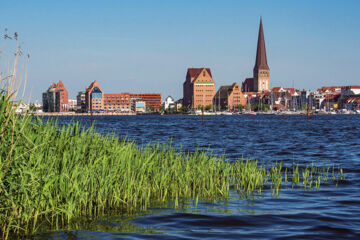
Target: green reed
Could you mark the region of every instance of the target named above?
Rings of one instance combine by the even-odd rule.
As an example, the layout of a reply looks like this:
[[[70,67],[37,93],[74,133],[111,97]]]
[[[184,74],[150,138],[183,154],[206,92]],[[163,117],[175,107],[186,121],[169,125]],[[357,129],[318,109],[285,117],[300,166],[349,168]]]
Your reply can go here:
[[[86,129],[77,122],[60,127],[55,121],[44,122],[40,119],[16,115],[10,105],[8,94],[3,90],[0,101],[0,128],[1,132],[0,165],[0,237],[6,239],[13,235],[22,235],[35,233],[42,229],[59,229],[70,225],[73,219],[83,216],[94,218],[115,211],[133,213],[138,210],[146,210],[153,202],[172,203],[175,208],[180,207],[184,201],[191,200],[197,205],[199,200],[210,201],[229,198],[230,189],[234,188],[243,199],[252,194],[261,194],[264,189],[271,189],[273,196],[279,196],[279,190],[290,184],[294,186],[302,183],[304,189],[311,188],[314,183],[318,189],[320,183],[328,181],[328,168],[318,168],[314,166],[301,168],[294,163],[292,168],[284,167],[282,163],[277,163],[269,167],[254,160],[245,160],[239,159],[233,162],[206,152],[183,153],[174,149],[170,144],[154,144],[141,147],[133,142],[121,139],[113,135],[100,136],[93,127]],[[343,179],[343,170],[332,168],[331,181]]]

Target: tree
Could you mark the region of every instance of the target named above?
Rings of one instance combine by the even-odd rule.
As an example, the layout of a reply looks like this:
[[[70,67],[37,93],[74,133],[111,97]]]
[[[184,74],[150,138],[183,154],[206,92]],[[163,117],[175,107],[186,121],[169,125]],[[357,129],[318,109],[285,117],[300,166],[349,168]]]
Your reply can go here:
[[[207,111],[212,109],[213,107],[214,106],[210,104],[210,105],[205,106],[205,110]]]
[[[154,107],[150,106],[146,106],[146,111],[149,112],[154,112],[155,108],[154,110]]]
[[[35,104],[31,103],[33,104],[30,104],[29,109],[30,112],[35,112],[36,111],[36,107]]]

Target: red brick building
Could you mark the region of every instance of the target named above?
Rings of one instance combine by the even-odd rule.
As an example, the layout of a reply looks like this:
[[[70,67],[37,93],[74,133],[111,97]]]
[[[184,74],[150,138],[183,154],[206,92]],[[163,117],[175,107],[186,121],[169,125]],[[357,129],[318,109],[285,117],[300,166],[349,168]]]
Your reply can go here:
[[[156,109],[160,109],[161,105],[161,94],[159,93],[130,93],[130,98],[134,100],[135,101],[144,101],[147,107],[150,107]]]
[[[131,110],[131,101],[130,93],[119,93],[117,94],[104,94],[104,108],[106,112],[113,112],[117,111],[126,112],[130,112]]]
[[[231,84],[233,85],[225,86],[221,86],[217,92],[214,97],[214,103],[215,109],[222,110],[234,110],[240,107],[240,105],[242,106],[246,106],[247,101],[238,84],[236,83]]]
[[[104,94],[97,80],[96,80],[90,84],[90,85],[86,90],[85,94],[85,98],[86,112],[93,111],[97,112],[104,111],[104,105],[103,94]]]
[[[158,110],[161,106],[161,93],[111,93],[113,94],[104,93],[99,84],[95,79],[86,90],[85,94],[85,98],[86,112],[89,112],[91,109],[96,112],[130,112],[133,102],[138,101],[142,101],[146,103],[146,106],[151,107]]]
[[[43,111],[46,112],[66,112],[69,110],[68,93],[62,81],[57,82],[59,83],[54,83],[49,87],[47,91],[43,93]]]
[[[183,106],[190,108],[198,108],[204,106],[213,105],[213,98],[215,94],[215,83],[212,77],[211,73],[210,68],[188,68],[186,79],[183,85]]]

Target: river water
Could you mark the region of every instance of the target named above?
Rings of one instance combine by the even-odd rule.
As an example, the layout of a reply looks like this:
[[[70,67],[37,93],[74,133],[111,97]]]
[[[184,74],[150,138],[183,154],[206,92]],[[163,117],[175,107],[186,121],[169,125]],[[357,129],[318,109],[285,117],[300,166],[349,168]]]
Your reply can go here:
[[[308,122],[305,116],[249,115],[223,116],[206,116],[203,124],[200,116],[163,116],[143,115],[141,116],[94,116],[96,130],[102,133],[112,133],[135,141],[140,145],[145,145],[151,142],[169,143],[182,151],[208,150],[217,155],[225,154],[227,159],[249,158],[258,160],[270,165],[278,161],[290,166],[292,162],[322,166],[342,166],[346,179],[337,184],[324,184],[317,190],[305,190],[301,188],[286,188],[281,190],[279,197],[273,197],[270,190],[245,200],[241,198],[233,191],[229,201],[199,202],[197,208],[190,203],[178,209],[167,206],[154,206],[147,211],[128,216],[114,214],[105,218],[92,220],[84,219],[79,231],[58,231],[36,235],[35,239],[241,239],[360,239],[360,115],[341,115],[311,116]],[[58,124],[64,124],[76,119],[86,125],[89,125],[89,117],[58,117]]]

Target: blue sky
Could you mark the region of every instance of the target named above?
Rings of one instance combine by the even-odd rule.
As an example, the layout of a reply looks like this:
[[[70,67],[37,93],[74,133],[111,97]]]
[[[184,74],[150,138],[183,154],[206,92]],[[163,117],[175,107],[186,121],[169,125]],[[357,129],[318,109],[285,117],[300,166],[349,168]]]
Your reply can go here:
[[[169,94],[177,99],[182,97],[182,87],[188,67],[210,67],[217,87],[235,82],[241,83],[246,77],[251,77],[254,64],[260,15],[262,15],[270,75],[270,86],[294,87],[301,89],[314,89],[327,85],[360,85],[359,69],[360,63],[360,16],[359,11],[360,1],[309,1],[240,1],[234,0],[150,1],[131,0],[127,1],[13,1],[2,1],[0,12],[0,31],[6,28],[11,32],[18,32],[24,48],[30,52],[27,92],[31,92],[31,100],[41,99],[41,94],[52,82],[63,81],[69,92],[69,98],[75,98],[77,92],[84,89],[94,80],[98,80],[104,91],[108,93],[127,92],[161,92],[165,98]]]

